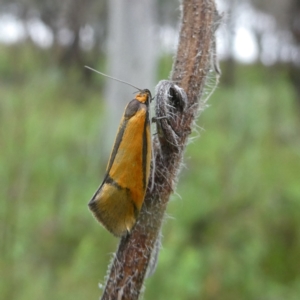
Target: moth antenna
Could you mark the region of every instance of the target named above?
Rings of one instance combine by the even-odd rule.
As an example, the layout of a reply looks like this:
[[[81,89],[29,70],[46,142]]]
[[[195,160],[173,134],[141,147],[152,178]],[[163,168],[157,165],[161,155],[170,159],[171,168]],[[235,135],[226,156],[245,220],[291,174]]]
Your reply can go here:
[[[86,68],[97,73],[101,75],[109,78],[114,80],[128,85],[138,90],[138,91],[142,91],[143,90],[127,82],[114,77],[110,76],[106,74],[96,70],[88,66],[85,66],[85,68]]]

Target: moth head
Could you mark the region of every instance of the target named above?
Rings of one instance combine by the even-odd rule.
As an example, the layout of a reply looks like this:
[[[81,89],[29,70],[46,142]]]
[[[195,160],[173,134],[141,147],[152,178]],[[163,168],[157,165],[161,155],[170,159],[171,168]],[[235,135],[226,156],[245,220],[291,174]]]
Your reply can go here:
[[[135,98],[141,103],[147,104],[148,103],[152,100],[151,92],[147,89],[143,89],[145,90],[140,90],[136,96]]]

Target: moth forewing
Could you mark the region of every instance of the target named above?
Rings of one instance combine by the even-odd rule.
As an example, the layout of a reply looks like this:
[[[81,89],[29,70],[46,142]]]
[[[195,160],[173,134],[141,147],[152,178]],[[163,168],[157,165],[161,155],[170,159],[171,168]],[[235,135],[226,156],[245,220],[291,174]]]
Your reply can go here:
[[[107,167],[106,174],[103,182],[89,203],[89,206],[97,220],[108,230],[117,236],[121,236],[131,231],[136,222],[140,210],[143,203],[149,178],[151,155],[151,139],[149,113],[149,106],[151,94],[148,90],[142,90],[136,96],[127,106],[123,115]]]

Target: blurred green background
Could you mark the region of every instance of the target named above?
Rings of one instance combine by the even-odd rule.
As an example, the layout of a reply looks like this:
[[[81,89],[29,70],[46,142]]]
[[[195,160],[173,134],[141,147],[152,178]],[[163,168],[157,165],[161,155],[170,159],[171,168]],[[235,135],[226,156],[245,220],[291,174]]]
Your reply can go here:
[[[247,65],[227,60],[220,63],[225,75],[209,102],[209,107],[201,114],[187,150],[176,193],[168,206],[157,270],[153,276],[146,280],[145,299],[229,299],[299,299],[300,291],[300,105],[297,89],[291,78],[291,64],[279,62],[267,67],[258,61]],[[100,132],[104,111],[103,87],[106,79],[87,75],[74,63],[66,67],[58,64],[52,48],[43,49],[28,40],[21,43],[0,45],[0,217],[0,299],[98,299],[101,294],[98,284],[104,284],[107,268],[119,241],[98,225],[87,208],[87,203],[102,180],[106,162],[102,161]],[[157,78],[167,78],[172,65],[172,54],[160,54],[158,62]],[[98,69],[104,69],[105,57],[102,52],[97,61]],[[85,61],[93,61],[91,52],[84,52]]]

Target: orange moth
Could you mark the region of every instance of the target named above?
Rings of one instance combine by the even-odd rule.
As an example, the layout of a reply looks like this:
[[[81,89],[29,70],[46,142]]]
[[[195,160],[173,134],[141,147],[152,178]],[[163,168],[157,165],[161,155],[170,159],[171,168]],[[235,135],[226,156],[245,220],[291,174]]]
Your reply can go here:
[[[149,110],[151,98],[151,92],[147,89],[142,90],[137,88],[139,91],[133,100],[128,103],[121,120],[117,134],[102,183],[88,204],[96,219],[109,231],[116,236],[121,236],[130,233],[137,220],[137,218],[143,203],[148,183],[150,171],[151,153],[151,136]]]

